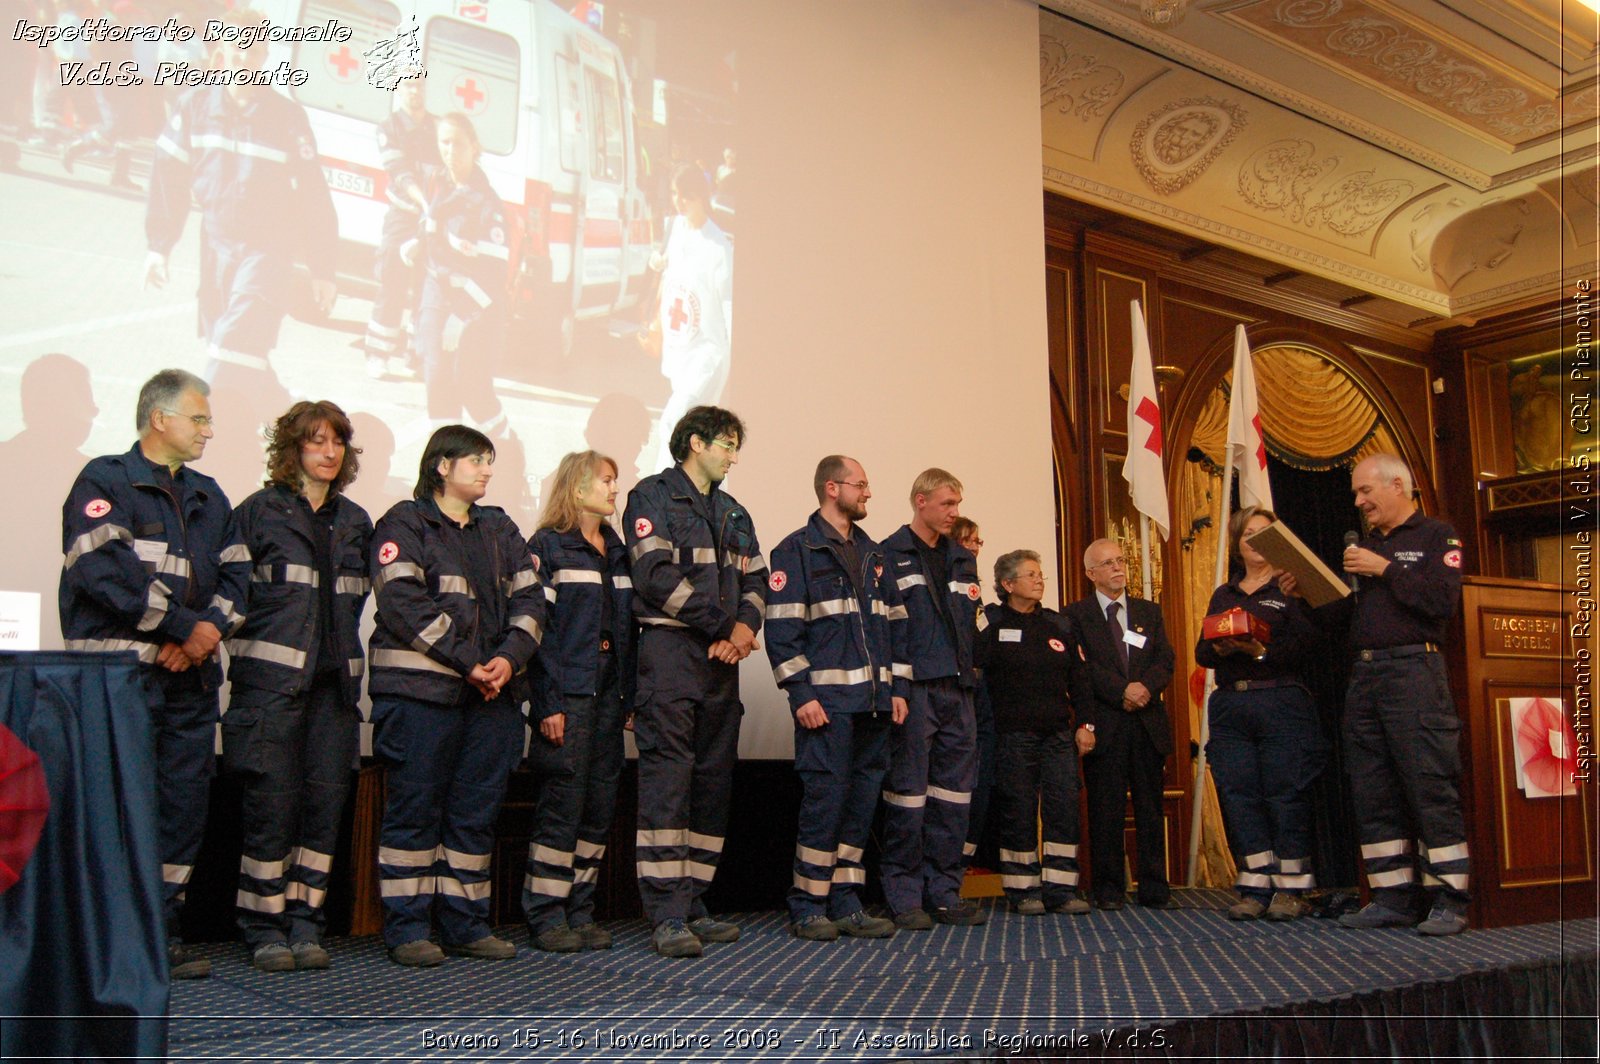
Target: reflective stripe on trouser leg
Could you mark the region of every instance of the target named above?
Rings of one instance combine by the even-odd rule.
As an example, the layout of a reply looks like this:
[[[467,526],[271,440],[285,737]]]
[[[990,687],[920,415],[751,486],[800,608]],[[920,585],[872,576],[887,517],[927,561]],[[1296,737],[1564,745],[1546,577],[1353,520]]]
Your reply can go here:
[[[638,697],[634,736],[639,749],[639,809],[636,853],[639,888],[645,915],[652,923],[693,918],[699,896],[714,875],[725,831],[741,708],[737,701],[737,668],[706,660],[703,645],[686,633],[648,627],[640,634]]]
[[[880,859],[880,873],[886,901],[893,913],[908,912],[924,906],[923,857],[923,822],[927,799],[930,683],[912,683],[906,720],[889,731],[889,765],[882,789],[883,829]]]
[[[959,905],[964,865],[961,849],[966,838],[972,789],[976,778],[976,739],[971,690],[945,680],[930,700],[934,725],[930,732],[928,771],[928,801],[923,820],[923,861],[926,897],[936,907]]]
[[[1273,821],[1266,801],[1264,779],[1267,771],[1259,738],[1270,708],[1267,692],[1243,692],[1221,689],[1212,694],[1210,734],[1207,753],[1237,871],[1236,888],[1242,896],[1266,903],[1272,892],[1272,876],[1276,871],[1276,858],[1273,852]]]
[[[1042,885],[1045,904],[1053,906],[1076,898],[1079,879],[1078,851],[1079,829],[1079,764],[1073,727],[1041,737],[1040,817],[1042,832]]]
[[[1369,886],[1378,900],[1394,909],[1412,909],[1420,882],[1413,857],[1374,856],[1371,848],[1422,838],[1433,848],[1459,844],[1465,837],[1459,801],[1459,722],[1449,695],[1442,659],[1433,654],[1375,662],[1357,662],[1352,666],[1347,705],[1359,707],[1354,716],[1347,712],[1346,731],[1352,787]],[[1441,879],[1443,894],[1455,909],[1463,909],[1468,899],[1464,862],[1460,871],[1449,871],[1456,884]]]
[[[510,774],[522,756],[523,721],[519,707],[507,698],[481,702],[475,698],[459,709],[466,723],[443,803],[441,830],[442,858],[439,868],[437,911],[442,938],[449,944],[468,944],[490,934],[490,870],[495,824]]]
[[[1043,884],[1039,847],[1040,736],[1030,732],[1007,732],[997,736],[995,783],[992,796],[1002,886],[1008,899],[1015,903],[1031,898],[1042,899]]]
[[[1311,889],[1315,886],[1310,859],[1305,857],[1295,858],[1280,857],[1278,863],[1278,872],[1272,878],[1273,890],[1291,893],[1302,893]]]
[[[796,922],[817,915],[844,916],[859,909],[858,891],[864,880],[860,855],[887,764],[886,736],[881,723],[871,714],[834,713],[827,724],[815,729],[795,727],[795,766],[803,787],[792,879],[787,901],[791,918]]]
[[[594,733],[590,743],[588,762],[589,767],[575,848],[574,885],[567,902],[568,924],[577,926],[593,922],[594,898],[599,869],[610,833],[615,808],[618,783],[624,759],[623,730],[624,710],[614,668],[605,670],[597,698],[590,700],[594,705]]]
[[[159,833],[163,871],[164,914],[169,937],[178,937],[178,916],[202,841],[209,801],[210,782],[215,770],[215,726],[220,713],[216,693],[202,691],[198,673],[169,674],[146,668],[144,683],[155,733]]]
[[[564,721],[563,740],[559,746],[544,739],[535,721],[528,760],[535,779],[536,793],[533,814],[533,833],[529,845],[521,898],[524,915],[531,931],[536,934],[563,922],[574,881],[578,826],[590,744],[593,732],[592,713],[582,699],[567,699],[563,704]]]
[[[444,793],[461,741],[460,731],[465,727],[465,715],[456,708],[380,695],[373,703],[373,752],[386,762],[385,805],[378,858],[384,919],[384,944],[391,949],[429,936],[440,861],[440,827]]]
[[[287,875],[285,912],[290,943],[320,940],[326,921],[324,905],[353,767],[359,748],[359,717],[354,707],[345,704],[338,673],[325,673],[316,681],[307,696],[307,715],[304,721],[303,787],[299,800],[298,830],[290,856]]]

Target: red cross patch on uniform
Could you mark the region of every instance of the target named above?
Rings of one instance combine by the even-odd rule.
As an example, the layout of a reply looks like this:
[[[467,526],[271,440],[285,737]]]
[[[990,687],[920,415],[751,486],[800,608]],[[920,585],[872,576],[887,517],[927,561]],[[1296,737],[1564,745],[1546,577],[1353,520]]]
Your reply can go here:
[[[970,600],[976,601],[980,598],[981,592],[979,585],[975,583],[968,585],[967,594]]]
[[[377,555],[380,564],[386,565],[394,561],[399,556],[399,549],[396,543],[392,541],[387,541],[380,548]]]
[[[787,577],[785,572],[781,570],[775,570],[769,574],[769,588],[773,591],[781,591],[786,585],[787,581]]]
[[[299,144],[299,153],[302,160],[309,162],[316,158],[316,154],[315,149],[311,142],[302,139]]]
[[[111,509],[110,503],[106,500],[97,498],[88,502],[84,508],[84,512],[86,516],[92,519],[97,519],[106,515]]]
[[[649,519],[644,517],[640,517],[635,521],[634,530],[636,537],[641,539],[650,535],[653,531],[653,525]]]
[[[1060,652],[1065,652],[1065,645],[1060,639],[1052,638],[1048,640],[1048,644],[1053,651]]]
[[[1461,554],[1460,550],[1449,550],[1443,557],[1443,561],[1446,565],[1457,569],[1461,568],[1462,562]]]
[[[491,242],[497,245],[501,245],[505,243],[505,232],[502,227],[496,226],[491,229],[489,234],[489,238]]]

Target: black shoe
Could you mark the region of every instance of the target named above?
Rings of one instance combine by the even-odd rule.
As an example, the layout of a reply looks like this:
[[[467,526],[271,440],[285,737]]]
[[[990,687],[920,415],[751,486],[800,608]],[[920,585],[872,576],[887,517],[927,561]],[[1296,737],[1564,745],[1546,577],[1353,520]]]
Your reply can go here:
[[[1120,898],[1107,898],[1096,901],[1096,904],[1099,909],[1107,911],[1117,911],[1123,909],[1125,904],[1124,900]]]
[[[590,950],[610,949],[613,945],[613,937],[611,933],[596,923],[590,922],[574,928],[582,941],[584,948]]]
[[[531,934],[532,944],[541,951],[564,953],[578,952],[586,948],[582,935],[563,921]]]
[[[852,937],[877,939],[892,937],[897,929],[895,923],[889,919],[871,916],[860,909],[850,915],[833,920],[833,924],[841,934]]]
[[[907,911],[895,913],[892,918],[896,927],[903,930],[922,931],[930,930],[934,925],[932,917],[923,909],[918,908]]]
[[[327,970],[331,963],[330,954],[317,942],[309,940],[293,943],[290,948],[297,970]]]
[[[957,926],[973,926],[985,924],[988,914],[975,903],[970,901],[962,901],[952,906],[935,908],[932,915],[937,922]]]
[[[687,922],[687,927],[701,942],[729,943],[739,940],[741,930],[734,923],[718,920],[708,915],[692,919]]]
[[[448,955],[490,960],[506,960],[515,957],[516,946],[491,934],[471,942],[459,944],[445,944],[442,951]]]
[[[434,967],[442,964],[445,959],[445,954],[438,945],[426,939],[419,939],[389,949],[388,954],[391,960],[400,965],[408,967]]]
[[[660,956],[672,958],[688,958],[701,956],[703,951],[701,942],[697,936],[689,930],[683,920],[669,919],[657,925],[652,935],[651,946]]]
[[[295,958],[288,945],[282,942],[273,942],[260,945],[252,953],[251,966],[262,972],[282,972],[293,971],[296,966]]]
[[[171,979],[191,979],[206,978],[211,975],[211,963],[209,959],[190,952],[180,942],[170,942],[168,949],[170,975]]]
[[[1170,895],[1159,900],[1149,901],[1142,899],[1137,903],[1144,908],[1160,910],[1174,910],[1180,908],[1179,904]]]

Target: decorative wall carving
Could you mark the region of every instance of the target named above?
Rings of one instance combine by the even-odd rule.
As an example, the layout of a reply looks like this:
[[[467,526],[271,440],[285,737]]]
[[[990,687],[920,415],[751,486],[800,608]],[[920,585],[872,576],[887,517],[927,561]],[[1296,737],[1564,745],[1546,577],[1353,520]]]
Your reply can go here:
[[[1350,173],[1318,189],[1321,179],[1336,172],[1342,161],[1336,154],[1315,162],[1316,147],[1305,140],[1281,139],[1262,147],[1241,166],[1237,183],[1240,196],[1260,210],[1281,212],[1291,221],[1311,227],[1323,226],[1341,236],[1355,236],[1366,232],[1383,219],[1395,204],[1410,196],[1414,188],[1412,181],[1397,178],[1377,179],[1371,169]]]
[[[1246,124],[1245,112],[1236,104],[1211,97],[1181,99],[1168,103],[1145,118],[1135,129],[1130,146],[1134,165],[1141,177],[1159,194],[1170,195],[1184,188],[1202,174]]]
[[[1459,121],[1517,144],[1557,131],[1563,119],[1552,93],[1539,98],[1511,78],[1488,68],[1447,38],[1430,36],[1424,28],[1410,26],[1376,5],[1359,0],[1280,0],[1271,4],[1263,2],[1235,9],[1231,15],[1281,39],[1292,41],[1324,61],[1407,94],[1455,116]]]
[[[1095,54],[1075,50],[1068,42],[1043,35],[1040,46],[1041,111],[1054,107],[1061,114],[1072,114],[1086,122],[1103,114],[1124,85],[1125,76],[1122,71],[1101,61]]]

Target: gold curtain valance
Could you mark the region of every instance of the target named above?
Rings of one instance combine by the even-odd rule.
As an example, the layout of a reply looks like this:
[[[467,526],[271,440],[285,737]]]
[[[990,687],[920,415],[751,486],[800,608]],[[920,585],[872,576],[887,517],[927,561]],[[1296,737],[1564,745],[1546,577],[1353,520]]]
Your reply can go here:
[[[1291,345],[1277,345],[1255,353],[1254,360],[1263,431],[1270,455],[1291,467],[1308,470],[1325,470],[1349,465],[1368,454],[1388,448],[1376,439],[1381,433],[1376,409],[1348,374],[1313,350]],[[1220,471],[1226,445],[1231,369],[1220,387],[1213,391],[1198,419],[1192,444]]]

